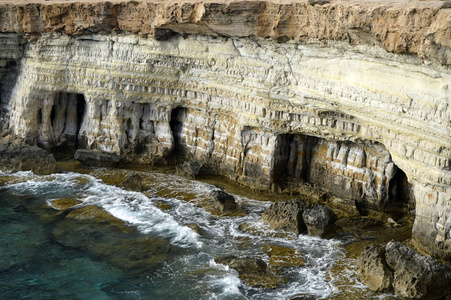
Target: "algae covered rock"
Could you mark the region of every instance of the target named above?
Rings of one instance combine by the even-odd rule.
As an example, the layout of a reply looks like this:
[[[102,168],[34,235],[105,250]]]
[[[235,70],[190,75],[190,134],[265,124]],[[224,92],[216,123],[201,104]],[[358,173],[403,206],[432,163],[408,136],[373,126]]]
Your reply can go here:
[[[366,247],[361,254],[357,259],[356,263],[357,267],[357,273],[360,279],[363,283],[369,287],[374,291],[387,291],[392,290],[393,273],[388,267],[385,260],[385,247],[377,245],[371,245]]]
[[[264,245],[263,249],[269,258],[269,265],[276,267],[304,266],[305,264],[304,260],[303,260],[301,255],[298,250],[294,249],[294,248],[277,245]]]
[[[132,274],[136,275],[153,270],[163,263],[172,254],[176,252],[177,247],[170,245],[169,242],[162,238],[149,236],[140,234],[136,228],[128,226],[121,220],[116,218],[107,212],[96,206],[92,205],[71,211],[63,220],[56,223],[53,232],[53,236],[58,242],[67,247],[82,249],[87,252],[92,256],[100,260],[105,261],[127,272],[127,274]]]
[[[51,202],[51,205],[55,208],[59,210],[65,210],[73,207],[81,203],[82,203],[82,201],[70,198],[64,198],[60,199],[54,200]]]
[[[262,222],[269,224],[272,229],[289,231],[298,234],[302,233],[306,230],[306,226],[302,217],[304,210],[309,207],[308,203],[295,199],[297,200],[293,200],[279,201],[273,204],[263,212],[262,217]]]
[[[241,280],[248,285],[256,287],[271,288],[276,288],[277,285],[285,283],[287,280],[282,276],[278,274],[273,270],[271,270],[263,260],[259,258],[247,257],[239,258],[235,256],[218,256],[214,258],[216,263],[217,263],[226,265],[236,270],[238,273]]]
[[[143,180],[141,176],[138,174],[136,173],[130,176],[121,183],[121,186],[126,189],[132,191],[140,192],[143,191]]]

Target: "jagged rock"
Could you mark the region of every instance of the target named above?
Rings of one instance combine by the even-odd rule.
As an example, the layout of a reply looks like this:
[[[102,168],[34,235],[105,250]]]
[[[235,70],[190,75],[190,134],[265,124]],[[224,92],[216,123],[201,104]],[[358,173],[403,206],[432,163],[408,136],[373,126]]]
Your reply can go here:
[[[53,155],[42,149],[34,146],[29,146],[18,143],[6,143],[0,142],[0,170],[11,171],[15,172],[20,171],[28,171],[30,170],[39,175],[47,175],[56,172],[56,162]]]
[[[140,192],[143,190],[143,180],[141,176],[139,174],[135,173],[122,182],[121,185],[124,188],[128,190]]]
[[[88,150],[80,149],[76,151],[74,158],[81,162],[84,166],[101,167],[113,167],[118,165],[122,157],[114,153],[104,152],[96,150]]]
[[[309,204],[300,200],[289,200],[285,201],[279,201],[273,204],[263,212],[261,220],[264,222],[269,224],[272,229],[290,231],[299,234],[306,230],[306,226],[303,219],[302,215],[305,209],[309,208]]]
[[[336,214],[329,208],[319,204],[315,204],[312,208],[309,208],[303,211],[302,217],[307,228],[308,234],[312,236],[327,237],[333,233],[334,229],[334,225],[337,220]]]
[[[398,296],[416,299],[438,299],[451,294],[451,267],[441,263],[430,257],[424,256],[416,252],[412,249],[399,242],[391,241],[385,246],[385,256],[388,267],[394,271],[394,276],[393,285],[394,291]]]
[[[386,264],[385,257],[385,247],[377,245],[370,245],[364,249],[360,255],[357,259],[356,263],[357,269],[357,273],[360,279],[363,283],[369,287],[374,291],[389,291],[393,289],[392,285],[393,279],[393,273]]]
[[[215,208],[221,212],[233,212],[237,210],[238,206],[236,202],[234,197],[231,195],[218,188],[215,188],[211,193],[211,194],[215,201],[215,205],[214,203]]]
[[[185,177],[191,179],[195,179],[199,173],[200,171],[201,166],[198,162],[194,161],[186,161],[182,164],[176,166],[176,175]]]

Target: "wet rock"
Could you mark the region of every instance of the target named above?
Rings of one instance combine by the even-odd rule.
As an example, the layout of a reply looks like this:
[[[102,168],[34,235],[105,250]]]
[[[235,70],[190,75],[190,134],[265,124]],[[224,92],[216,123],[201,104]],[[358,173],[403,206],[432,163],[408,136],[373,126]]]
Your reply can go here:
[[[166,202],[160,201],[155,201],[153,202],[155,206],[162,210],[168,210],[172,208],[171,205],[167,204]]]
[[[399,296],[408,298],[419,299],[425,298],[430,299],[439,299],[451,294],[451,267],[443,264],[432,258],[424,256],[416,252],[412,249],[399,242],[391,241],[385,247],[386,254],[385,255],[387,264],[394,272],[394,279],[393,284],[394,292]]]
[[[361,254],[357,259],[356,263],[357,267],[357,273],[360,279],[363,283],[369,287],[374,291],[387,291],[392,290],[393,273],[386,264],[385,259],[385,247],[378,245],[371,245],[366,247]]]
[[[191,179],[195,179],[199,173],[201,168],[201,166],[198,162],[192,161],[185,161],[184,163],[176,166],[176,170],[175,174],[179,176],[182,176]]]
[[[302,217],[304,210],[309,207],[309,204],[300,200],[287,200],[285,201],[279,201],[273,204],[263,212],[261,220],[266,223],[269,224],[272,229],[279,230],[283,230],[293,232],[299,234],[306,230],[306,226]]]
[[[334,231],[334,225],[337,220],[336,214],[329,208],[319,204],[315,204],[312,208],[309,208],[303,211],[302,217],[307,228],[309,236],[327,237],[331,236]]]
[[[297,250],[293,248],[276,245],[264,245],[263,249],[269,257],[269,265],[277,267],[303,266],[305,263],[301,255]]]
[[[234,269],[238,272],[240,279],[245,283],[251,286],[257,287],[272,288],[276,288],[278,284],[282,284],[286,282],[286,279],[270,270],[267,265],[262,259],[258,258],[247,257],[239,258],[235,256],[218,256],[214,258],[216,263],[217,263],[226,265]]]
[[[215,188],[211,193],[211,194],[215,201],[214,205],[217,210],[221,212],[233,212],[237,210],[238,206],[236,202],[235,203],[235,198],[231,195],[218,188]]]
[[[125,226],[125,223],[121,220],[113,216],[106,211],[94,205],[89,205],[78,209],[74,210],[69,213],[66,218],[71,218],[79,220],[88,220],[91,222],[100,223],[100,222],[118,226]]]
[[[132,191],[140,192],[143,191],[143,180],[141,176],[138,174],[136,173],[130,176],[125,180],[121,183],[121,186],[126,189]]]
[[[95,150],[80,149],[76,151],[74,158],[80,161],[83,165],[87,166],[98,167],[113,167],[118,165],[121,159],[119,155],[112,153]]]
[[[68,198],[61,198],[63,199],[58,199],[51,202],[51,205],[55,208],[59,210],[65,210],[73,207],[77,205],[78,204],[82,203],[82,201],[74,199]]]
[[[11,171],[15,172],[20,171],[31,171],[36,174],[41,175],[48,175],[56,172],[56,162],[53,155],[42,149],[37,147],[24,145],[17,142],[7,143],[9,142],[0,142],[0,170]]]

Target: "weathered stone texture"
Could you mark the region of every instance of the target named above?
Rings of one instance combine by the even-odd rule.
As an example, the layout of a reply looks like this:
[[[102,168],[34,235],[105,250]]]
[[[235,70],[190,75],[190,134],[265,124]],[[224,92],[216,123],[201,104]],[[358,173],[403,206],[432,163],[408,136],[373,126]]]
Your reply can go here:
[[[414,241],[433,254],[451,260],[451,106],[451,88],[449,21],[450,10],[444,1],[379,2],[375,1],[332,1],[323,5],[304,2],[183,2],[177,3],[145,1],[76,3],[51,1],[46,3],[14,4],[4,0],[0,4],[0,73],[2,133],[20,137],[30,144],[53,150],[62,148],[96,150],[117,154],[126,160],[144,163],[164,162],[172,155],[183,155],[218,173],[256,188],[269,189],[293,182],[306,181],[324,186],[353,203],[357,200],[392,211],[402,208],[415,209]]]

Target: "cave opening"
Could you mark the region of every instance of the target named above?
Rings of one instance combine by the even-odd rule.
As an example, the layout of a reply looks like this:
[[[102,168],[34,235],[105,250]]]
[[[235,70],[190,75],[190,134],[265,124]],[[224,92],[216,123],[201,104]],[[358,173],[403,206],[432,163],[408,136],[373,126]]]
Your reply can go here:
[[[398,167],[395,174],[389,182],[389,190],[388,205],[387,209],[390,214],[395,220],[407,214],[411,217],[414,217],[415,207],[415,200],[411,184],[408,181],[406,174]]]
[[[312,151],[318,143],[319,139],[312,136],[297,134],[282,134],[277,136],[276,143],[275,159],[274,164],[273,181],[281,187],[292,182],[310,182],[311,165]]]
[[[57,97],[52,108],[50,116],[50,120],[54,133],[55,140],[54,153],[68,153],[73,154],[78,148],[82,147],[82,140],[80,137],[80,131],[84,118],[86,107],[86,101],[83,94],[71,93],[60,93]]]
[[[185,119],[187,115],[187,109],[183,107],[178,107],[173,109],[171,113],[170,127],[172,132],[174,142],[173,146],[172,155],[176,158],[184,157],[186,154],[185,144],[183,138],[183,131]]]

